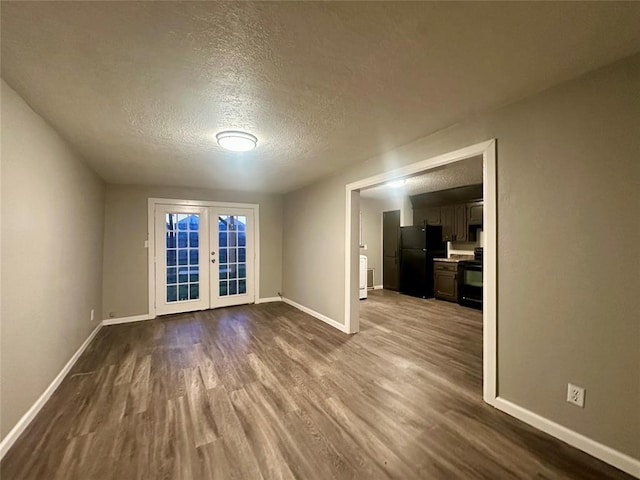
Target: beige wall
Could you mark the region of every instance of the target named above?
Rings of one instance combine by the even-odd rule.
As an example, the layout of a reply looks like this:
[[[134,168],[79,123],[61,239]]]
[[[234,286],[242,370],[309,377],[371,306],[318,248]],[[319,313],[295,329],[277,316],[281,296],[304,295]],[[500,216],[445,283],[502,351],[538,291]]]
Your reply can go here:
[[[413,226],[413,209],[409,197],[405,196],[401,197],[389,198],[380,201],[380,208],[382,212],[400,210],[400,226]]]
[[[344,323],[344,305],[345,197],[345,181],[339,177],[330,179],[291,193],[285,197],[284,208],[284,217],[285,233],[283,237],[283,296],[323,314],[340,323]]]
[[[401,226],[413,226],[413,210],[408,196],[398,196],[393,198],[383,199],[378,199],[361,197],[360,202],[360,209],[362,213],[363,223],[363,239],[365,244],[367,244],[367,250],[360,249],[360,254],[368,256],[368,268],[374,268],[374,286],[382,285],[382,214],[386,211],[400,210],[401,218]]]
[[[368,268],[374,268],[374,286],[382,285],[382,206],[380,200],[360,197],[360,210],[362,214],[362,231],[363,243],[367,245],[367,249],[360,249],[360,255],[367,255]]]
[[[3,438],[43,392],[99,322],[101,309],[103,231],[104,217],[104,184],[69,148],[65,143],[3,80],[1,88],[2,228],[2,263],[1,412],[0,434]],[[90,309],[95,309],[97,321],[90,322]]]
[[[106,195],[103,300],[103,318],[132,316],[148,313],[148,252],[144,245],[147,235],[148,197],[260,204],[260,298],[275,297],[281,289],[282,267],[282,196],[277,195],[169,187],[107,185]]]
[[[283,267],[283,286],[286,296],[339,322],[344,322],[344,212],[346,184],[404,164],[408,164],[497,137],[498,217],[498,395],[519,405],[640,460],[640,324],[636,297],[640,289],[640,224],[638,217],[640,198],[640,54],[628,59],[524,100],[421,139],[382,156],[373,158],[329,179],[286,195],[284,205],[286,233]],[[583,410],[565,402],[567,381],[586,387],[586,406]],[[323,255],[308,255],[322,250]]]

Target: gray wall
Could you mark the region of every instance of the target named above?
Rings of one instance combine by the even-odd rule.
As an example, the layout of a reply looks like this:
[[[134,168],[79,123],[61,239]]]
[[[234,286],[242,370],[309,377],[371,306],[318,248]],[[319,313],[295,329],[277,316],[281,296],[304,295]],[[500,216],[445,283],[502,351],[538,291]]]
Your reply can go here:
[[[524,100],[441,131],[376,158],[369,159],[329,179],[286,195],[284,208],[286,231],[283,284],[285,296],[342,323],[344,319],[344,227],[345,184],[397,167],[497,137],[498,215],[498,382],[501,397],[640,460],[640,331],[637,298],[640,287],[640,224],[638,217],[640,198],[640,54]],[[580,409],[565,402],[567,381],[586,387],[586,408]],[[323,255],[309,255],[322,250]]]
[[[2,177],[1,209],[2,221],[1,280],[2,284],[1,391],[1,417],[0,434],[3,438],[43,392],[100,321],[104,210],[104,184],[69,148],[65,143],[3,80],[1,88],[2,131],[1,135]],[[95,309],[95,322],[90,321],[90,309]]]
[[[374,286],[382,285],[382,208],[380,200],[361,197],[360,202],[360,210],[362,214],[362,242],[367,245],[367,250],[361,249],[359,254],[367,256],[368,268],[374,268]]]
[[[413,211],[408,197],[404,196],[383,199],[379,199],[360,197],[360,211],[362,212],[363,230],[363,241],[367,246],[367,250],[360,249],[360,254],[368,256],[368,268],[374,268],[374,286],[382,285],[382,218],[383,212],[387,211],[400,210],[401,214],[401,226],[412,226]]]
[[[108,185],[106,195],[103,300],[103,318],[132,316],[148,313],[148,252],[144,245],[147,235],[148,197],[245,203],[255,203],[260,205],[260,298],[274,297],[281,290],[282,268],[282,196],[278,195],[170,187]]]

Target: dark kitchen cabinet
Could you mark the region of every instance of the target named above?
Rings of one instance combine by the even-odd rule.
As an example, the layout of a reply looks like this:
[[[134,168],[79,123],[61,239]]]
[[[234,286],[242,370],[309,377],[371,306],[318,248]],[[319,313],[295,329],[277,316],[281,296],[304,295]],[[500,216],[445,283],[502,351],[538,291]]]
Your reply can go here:
[[[467,219],[468,225],[483,225],[483,202],[474,202],[467,204]]]
[[[457,283],[457,263],[453,262],[446,262],[434,261],[434,294],[435,298],[454,302],[458,302]]]
[[[455,241],[462,242],[467,240],[467,210],[466,203],[462,205],[448,206],[441,207],[440,210],[441,224],[443,228],[443,241]]]
[[[467,205],[455,205],[454,212],[454,240],[459,242],[463,242],[467,241],[467,235],[468,231],[467,226],[468,225],[467,218]]]
[[[426,208],[413,209],[413,225],[430,225],[441,226],[441,207],[428,207]]]
[[[477,242],[479,238],[479,233],[482,229],[483,217],[483,183],[471,185],[410,196],[413,210],[413,225],[427,225],[442,226],[443,236],[443,241],[460,242]]]
[[[445,206],[440,208],[440,213],[441,223],[443,234],[443,241],[455,241],[455,210],[453,206]]]
[[[424,214],[427,225],[434,225],[438,226],[441,225],[441,207],[431,207],[424,209]]]
[[[443,237],[443,241],[452,241],[459,242],[476,241],[477,228],[473,229],[472,235],[470,235],[470,226],[482,227],[483,211],[483,201],[435,207],[425,207],[413,210],[413,215],[414,225],[437,225],[442,226]]]

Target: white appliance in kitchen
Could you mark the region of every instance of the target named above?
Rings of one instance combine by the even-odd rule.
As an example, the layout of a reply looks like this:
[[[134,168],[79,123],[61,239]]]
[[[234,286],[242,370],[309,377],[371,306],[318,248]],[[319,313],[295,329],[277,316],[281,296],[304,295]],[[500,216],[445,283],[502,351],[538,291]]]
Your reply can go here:
[[[367,256],[363,255],[360,255],[359,272],[359,299],[366,299],[367,297]]]

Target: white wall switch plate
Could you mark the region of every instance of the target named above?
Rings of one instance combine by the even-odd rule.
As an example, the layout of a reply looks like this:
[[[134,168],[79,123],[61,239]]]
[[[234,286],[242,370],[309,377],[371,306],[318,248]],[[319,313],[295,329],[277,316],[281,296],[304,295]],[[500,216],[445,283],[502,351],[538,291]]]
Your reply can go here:
[[[581,387],[569,383],[567,393],[567,402],[571,403],[580,407],[584,408],[585,393],[585,389]]]
[[[95,310],[93,309],[91,309],[90,317],[91,321],[94,321],[95,319]]]

